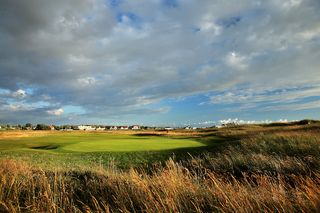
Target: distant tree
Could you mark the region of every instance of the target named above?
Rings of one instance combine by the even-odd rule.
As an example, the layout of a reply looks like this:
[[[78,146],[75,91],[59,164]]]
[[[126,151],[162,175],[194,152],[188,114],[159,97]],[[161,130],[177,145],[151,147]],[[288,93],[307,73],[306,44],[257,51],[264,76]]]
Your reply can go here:
[[[72,128],[71,129],[75,130],[79,130],[78,126],[74,125],[70,127]]]
[[[37,124],[36,128],[34,129],[37,130],[50,130],[50,127],[44,124]]]
[[[25,126],[26,127],[32,128],[32,124],[30,123],[26,123]]]
[[[71,125],[63,125],[63,129],[71,129]]]
[[[59,126],[54,126],[56,130],[60,130],[62,128]]]

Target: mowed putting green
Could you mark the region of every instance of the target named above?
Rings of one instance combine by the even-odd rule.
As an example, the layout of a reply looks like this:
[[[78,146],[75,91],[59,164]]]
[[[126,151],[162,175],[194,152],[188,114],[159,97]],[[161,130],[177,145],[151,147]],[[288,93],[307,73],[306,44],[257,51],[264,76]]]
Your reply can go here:
[[[193,138],[178,137],[162,136],[141,136],[126,134],[91,133],[67,132],[57,132],[53,133],[48,133],[43,135],[34,133],[30,135],[17,137],[15,136],[0,137],[0,151],[16,151],[53,152],[59,153],[74,152],[78,153],[85,152],[127,152],[150,151],[172,150],[185,148],[200,147],[207,146],[206,144],[196,140]]]

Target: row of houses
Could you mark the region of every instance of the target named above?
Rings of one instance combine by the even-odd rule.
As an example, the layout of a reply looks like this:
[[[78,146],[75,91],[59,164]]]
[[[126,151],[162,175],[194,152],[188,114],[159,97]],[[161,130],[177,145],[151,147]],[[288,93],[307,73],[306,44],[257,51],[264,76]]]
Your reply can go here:
[[[182,127],[169,127],[171,126],[163,127],[147,127],[145,126],[141,127],[140,125],[122,126],[115,126],[95,125],[59,125],[61,126],[54,125],[36,124],[38,125],[27,124],[22,126],[20,125],[12,126],[12,125],[3,126],[0,125],[0,130],[1,128],[6,129],[10,129],[15,130],[13,129],[32,130],[50,130],[71,131],[75,130],[88,131],[96,131],[117,130],[138,130],[142,129],[151,130],[168,130],[166,131],[178,129],[194,130],[199,128],[197,127],[188,126]]]
[[[80,125],[79,127],[78,125],[78,130],[91,131],[95,131],[112,130],[138,130],[142,128],[138,125],[128,126],[109,126],[105,127],[99,126],[98,127],[87,125]]]

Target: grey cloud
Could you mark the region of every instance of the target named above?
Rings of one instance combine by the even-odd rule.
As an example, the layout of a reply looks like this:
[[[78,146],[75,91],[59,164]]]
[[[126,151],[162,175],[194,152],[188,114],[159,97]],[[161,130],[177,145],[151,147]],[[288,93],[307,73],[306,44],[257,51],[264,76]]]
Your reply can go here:
[[[261,111],[273,111],[277,110],[288,111],[295,111],[311,109],[320,109],[320,101],[318,100],[316,101],[312,101],[305,103],[295,103],[285,104],[287,105],[282,104],[274,106],[269,106],[261,108]]]
[[[30,89],[34,91],[21,104],[36,106],[41,101],[48,103],[52,109],[39,109],[40,114],[36,115],[36,108],[33,115],[48,117],[47,111],[70,105],[83,107],[87,112],[82,116],[109,116],[123,114],[156,113],[167,112],[160,109],[154,110],[151,105],[165,99],[214,92],[225,92],[231,89],[242,87],[243,91],[252,88],[270,87],[275,90],[280,88],[301,87],[307,85],[319,88],[320,28],[319,2],[315,0],[296,1],[296,5],[289,1],[251,1],[247,0],[235,1],[183,1],[175,8],[166,8],[158,1],[125,1],[114,10],[102,0],[43,1],[39,0],[24,1],[12,0],[1,0],[0,19],[0,88],[13,92],[19,89]],[[118,23],[116,17],[118,12],[130,12],[139,17],[139,23],[135,25],[131,23]],[[225,23],[235,17],[242,18],[228,27]],[[296,99],[310,96],[301,92]],[[278,98],[268,98],[264,101],[273,101]],[[7,98],[3,97],[1,101],[7,104]],[[232,59],[232,53],[236,53]]]
[[[241,90],[236,90],[230,91],[220,94],[214,95],[210,97],[210,103],[214,104],[235,105],[237,106],[236,109],[228,108],[229,110],[234,111],[239,111],[250,110],[255,109],[259,111],[263,111],[286,110],[284,109],[292,110],[311,109],[320,107],[316,104],[320,101],[308,101],[307,98],[313,98],[319,99],[320,89],[319,85],[314,85],[314,86],[298,88],[300,87],[282,88],[275,90],[271,88],[257,88],[253,89]]]

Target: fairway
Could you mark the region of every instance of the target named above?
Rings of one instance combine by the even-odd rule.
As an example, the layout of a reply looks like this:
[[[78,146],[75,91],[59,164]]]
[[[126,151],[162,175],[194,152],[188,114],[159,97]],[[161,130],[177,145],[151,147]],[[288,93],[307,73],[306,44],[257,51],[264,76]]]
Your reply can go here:
[[[0,151],[15,151],[42,152],[71,153],[75,152],[79,153],[84,152],[86,153],[91,152],[124,152],[147,151],[171,150],[185,148],[202,147],[207,145],[192,138],[161,136],[142,136],[123,134],[94,133],[64,132],[58,133],[42,135],[34,135],[22,137],[4,137],[0,138]]]

